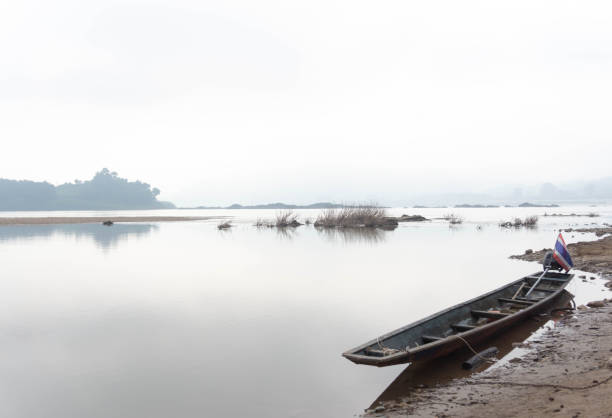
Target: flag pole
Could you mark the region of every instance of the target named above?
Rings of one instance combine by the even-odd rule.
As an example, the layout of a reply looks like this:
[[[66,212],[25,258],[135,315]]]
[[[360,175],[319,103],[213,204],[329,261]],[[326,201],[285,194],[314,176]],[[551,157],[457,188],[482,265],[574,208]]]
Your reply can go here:
[[[540,277],[538,278],[534,284],[525,295],[525,298],[528,298],[531,292],[537,287],[539,283],[546,274],[549,271],[550,267],[546,267]]]

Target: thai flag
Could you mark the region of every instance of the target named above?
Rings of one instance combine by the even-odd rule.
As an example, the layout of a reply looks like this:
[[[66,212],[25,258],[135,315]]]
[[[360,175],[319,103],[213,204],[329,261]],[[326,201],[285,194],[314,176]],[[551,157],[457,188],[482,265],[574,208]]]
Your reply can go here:
[[[566,272],[570,270],[574,265],[570,255],[568,251],[564,240],[561,233],[559,233],[555,246],[553,254],[554,259],[558,262],[561,267],[566,270]]]

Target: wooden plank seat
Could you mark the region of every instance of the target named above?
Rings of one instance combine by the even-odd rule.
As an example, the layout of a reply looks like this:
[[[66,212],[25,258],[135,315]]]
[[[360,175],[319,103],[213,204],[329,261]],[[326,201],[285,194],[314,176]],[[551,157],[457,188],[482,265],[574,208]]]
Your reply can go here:
[[[533,304],[537,302],[535,301],[531,301],[516,299],[502,298],[498,298],[498,301],[507,303],[511,303],[525,305],[531,305]]]
[[[476,328],[476,326],[474,325],[456,324],[452,324],[451,327],[452,328],[458,331],[467,331]]]
[[[421,337],[424,343],[428,343],[433,342],[444,339],[444,337],[440,337],[428,335],[424,335]]]
[[[557,291],[555,288],[555,290],[549,289],[536,288],[532,290],[535,292],[540,292],[553,293]],[[530,288],[524,288],[524,290],[528,291],[532,289]]]
[[[544,298],[530,298],[518,297],[514,299],[517,300],[520,302],[535,302],[539,301]]]
[[[492,311],[472,310],[471,313],[474,316],[478,317],[496,319],[500,319],[510,315],[509,313],[496,312]]]
[[[563,279],[548,277],[542,277],[541,280],[544,280],[558,282],[565,282],[569,281],[567,279]],[[526,278],[536,280],[540,277],[536,276],[529,276]]]

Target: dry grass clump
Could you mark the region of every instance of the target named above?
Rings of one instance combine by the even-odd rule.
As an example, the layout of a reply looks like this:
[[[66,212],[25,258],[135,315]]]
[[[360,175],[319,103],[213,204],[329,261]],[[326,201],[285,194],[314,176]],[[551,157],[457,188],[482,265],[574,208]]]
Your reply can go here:
[[[275,226],[274,225],[271,221],[261,218],[257,218],[257,219],[254,225],[255,226],[259,228],[269,227],[268,228]]]
[[[297,214],[290,210],[284,210],[286,211],[281,211],[276,214],[275,222],[275,226],[279,228],[292,227],[296,227],[302,225],[301,223],[297,221]]]
[[[534,227],[537,225],[538,221],[538,216],[527,216],[523,221],[523,226],[528,227]]]
[[[514,221],[503,221],[499,223],[499,227],[510,228],[512,227],[517,228],[524,227],[529,228],[533,228],[537,226],[538,220],[538,216],[529,216],[523,219],[523,220],[519,218],[515,218]]]
[[[259,228],[277,228],[296,227],[302,225],[298,220],[298,215],[289,210],[278,212],[273,220],[269,220],[260,218],[257,219],[254,225]]]
[[[338,217],[337,210],[333,209],[323,209],[317,217],[314,223],[314,226],[319,227],[333,227],[337,225],[338,221]]]
[[[374,206],[351,206],[340,209],[327,209],[322,211],[318,216],[314,224],[315,227],[328,228],[333,228],[337,227],[342,228],[365,227],[375,228],[376,227],[386,227],[397,226],[397,221],[388,217],[385,209]]]
[[[231,221],[227,220],[229,221],[223,221],[217,225],[217,227],[219,230],[223,230],[231,228],[233,226],[231,223]]]
[[[448,221],[452,225],[462,224],[464,220],[464,218],[459,215],[452,213],[448,213],[450,214],[444,214],[443,219]]]

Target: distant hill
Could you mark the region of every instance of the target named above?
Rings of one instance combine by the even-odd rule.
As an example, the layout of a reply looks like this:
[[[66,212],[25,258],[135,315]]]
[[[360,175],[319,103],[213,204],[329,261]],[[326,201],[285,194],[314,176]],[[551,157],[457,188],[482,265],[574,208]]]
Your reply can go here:
[[[133,209],[153,209],[174,208],[173,203],[158,201],[157,197],[160,192],[157,188],[152,188],[149,184],[138,181],[129,181],[104,168],[89,181],[81,181],[77,180],[73,183],[66,183],[59,186],[55,186],[47,182],[38,182],[19,180],[0,179],[0,210],[5,211],[38,210],[110,210]]]
[[[332,209],[345,207],[346,205],[330,203],[328,202],[320,202],[307,205],[298,205],[288,204],[277,202],[278,203],[273,203],[254,205],[247,205],[233,204],[229,206],[225,207],[217,207],[199,206],[192,209],[276,209],[281,210],[288,209],[288,210],[295,209]]]
[[[475,204],[458,204],[460,205],[455,205],[455,208],[497,208],[500,206],[498,205],[493,205]]]
[[[552,208],[559,207],[559,205],[557,204],[536,204],[528,202],[526,202],[519,204],[518,207],[541,208]]]

